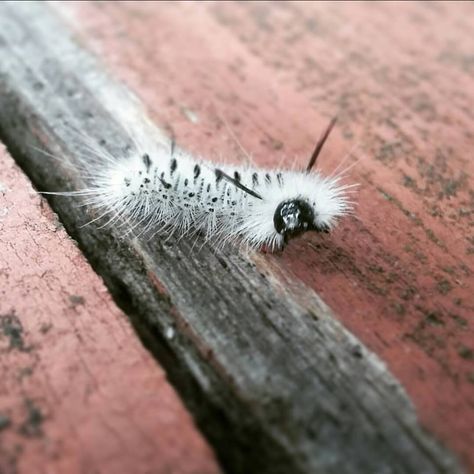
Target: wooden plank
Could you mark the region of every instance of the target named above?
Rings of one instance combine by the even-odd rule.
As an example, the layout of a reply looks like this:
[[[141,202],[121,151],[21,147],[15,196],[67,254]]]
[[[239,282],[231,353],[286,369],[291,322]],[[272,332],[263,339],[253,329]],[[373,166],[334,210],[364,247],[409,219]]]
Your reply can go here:
[[[119,228],[80,227],[85,218],[73,199],[50,198],[51,203],[119,304],[125,309],[142,340],[167,369],[168,374],[216,450],[223,465],[230,472],[390,472],[458,472],[456,460],[419,427],[413,408],[400,387],[376,356],[368,351],[334,318],[328,307],[308,288],[286,280],[267,258],[230,249],[218,255],[206,245],[197,253],[192,242],[122,238]],[[132,140],[127,131],[138,126],[147,127],[142,111],[121,87],[104,74],[99,64],[72,41],[70,33],[43,4],[0,4],[0,133],[12,153],[38,187],[51,190],[80,187],[78,177],[34,150],[33,146],[77,160],[78,150],[70,132],[71,125],[86,135],[105,142],[107,148],[119,157]]]
[[[474,260],[473,233],[474,201],[473,116],[474,90],[472,26],[473,2],[290,2],[273,7],[266,3],[212,4],[206,11],[228,35],[238,39],[243,49],[271,71],[260,71],[261,77],[273,77],[278,86],[278,101],[290,95],[288,91],[296,91],[298,100],[327,117],[337,113],[347,150],[359,145],[359,163],[351,170],[351,178],[361,184],[358,198],[357,219],[348,222],[329,240],[310,239],[311,252],[294,245],[282,256],[283,266],[321,294],[342,321],[386,362],[410,395],[423,425],[459,454],[474,472],[474,371],[473,316]],[[289,130],[289,136],[282,138],[289,156],[305,142],[305,134],[295,132],[281,107],[274,112],[280,130]],[[241,121],[238,130],[245,147],[253,124],[262,120],[259,111]],[[138,32],[131,26],[121,32],[130,41]],[[95,42],[108,58],[105,38]],[[201,20],[209,35],[216,37],[216,30]],[[256,76],[246,67],[247,82],[251,83]],[[276,127],[265,125],[265,132],[274,135]],[[186,69],[183,74],[198,77],[198,73]],[[303,107],[303,124],[310,123]],[[107,27],[108,43],[115,37]],[[122,58],[120,63],[124,70],[128,61]],[[113,20],[119,25],[118,12]],[[234,110],[243,109],[236,102]],[[145,81],[140,88],[148,90]],[[169,25],[179,31],[178,24]],[[158,21],[150,15],[149,22]],[[156,35],[149,41],[159,41]]]
[[[116,307],[102,281],[94,272],[44,200],[33,191],[31,185],[0,143],[0,474],[39,473],[62,473],[73,474],[107,472],[121,474],[153,472],[200,473],[217,473],[219,469],[210,448],[205,442],[166,377],[164,372],[137,339],[125,315]]]

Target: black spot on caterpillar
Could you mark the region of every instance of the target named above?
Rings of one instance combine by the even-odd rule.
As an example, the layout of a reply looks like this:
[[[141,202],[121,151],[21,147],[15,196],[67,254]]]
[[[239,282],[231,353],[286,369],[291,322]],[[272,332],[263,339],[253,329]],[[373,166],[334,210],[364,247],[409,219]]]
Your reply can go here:
[[[148,174],[151,166],[152,165],[151,160],[148,154],[144,154],[142,158],[145,165],[146,171]]]

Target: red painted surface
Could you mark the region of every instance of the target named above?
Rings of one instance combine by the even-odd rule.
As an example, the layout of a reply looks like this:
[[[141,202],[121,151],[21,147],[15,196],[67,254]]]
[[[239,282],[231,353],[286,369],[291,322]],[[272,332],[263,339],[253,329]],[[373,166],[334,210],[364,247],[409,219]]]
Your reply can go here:
[[[472,27],[473,3],[392,2],[388,3],[178,3],[66,3],[56,6],[76,30],[79,38],[99,55],[114,75],[127,83],[147,103],[157,123],[172,130],[178,142],[194,152],[215,158],[222,156],[242,161],[242,153],[219,118],[224,117],[242,144],[260,165],[297,162],[304,164],[329,117],[339,114],[339,133],[332,136],[322,156],[320,166],[330,172],[357,143],[360,162],[351,170],[351,180],[361,183],[356,217],[347,219],[331,237],[308,236],[292,244],[282,256],[269,256],[319,292],[344,323],[386,362],[410,394],[423,424],[474,469],[474,368],[472,259],[474,254],[473,225],[474,74]]]
[[[4,150],[0,148],[0,468],[1,474],[26,473],[64,474],[87,473],[219,473],[212,452],[196,429],[190,416],[167,381],[163,371],[141,345],[125,317],[115,306],[103,284],[63,229],[43,199],[34,193],[29,183]]]

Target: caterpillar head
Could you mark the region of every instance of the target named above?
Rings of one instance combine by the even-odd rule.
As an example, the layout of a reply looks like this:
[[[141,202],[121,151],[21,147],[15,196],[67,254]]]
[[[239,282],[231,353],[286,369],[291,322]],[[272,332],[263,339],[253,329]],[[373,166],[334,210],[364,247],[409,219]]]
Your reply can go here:
[[[295,237],[307,231],[329,232],[330,226],[324,222],[318,223],[315,219],[315,214],[313,208],[309,203],[302,199],[297,198],[281,202],[276,209],[273,219],[274,226],[277,233],[283,236],[285,243],[290,238]]]
[[[273,223],[276,231],[282,238],[285,243],[291,238],[299,235],[307,231],[313,231],[329,233],[331,226],[333,220],[346,213],[348,209],[346,197],[344,195],[343,189],[337,186],[337,178],[332,182],[326,179],[322,179],[318,178],[320,181],[318,185],[324,189],[324,198],[322,203],[317,197],[316,201],[310,202],[301,198],[293,198],[282,201],[276,208],[273,218]],[[330,133],[336,122],[336,118],[333,118],[318,142],[306,168],[306,173],[310,173],[315,164],[321,150]]]
[[[351,212],[352,206],[346,191],[347,186],[340,184],[337,177],[324,177],[317,173],[310,174],[294,172],[281,172],[285,185],[281,187],[277,184],[268,186],[262,199],[253,199],[241,224],[237,229],[238,234],[253,246],[259,248],[263,246],[271,250],[283,248],[290,240],[307,232],[329,233],[341,218]]]
[[[258,183],[252,189],[246,186],[240,181],[228,175],[220,170],[216,170],[216,175],[229,181],[237,188],[248,194],[252,199],[240,226],[236,228],[236,233],[252,246],[273,249],[283,248],[289,240],[308,231],[312,231],[328,233],[335,225],[339,219],[351,211],[351,202],[348,197],[347,189],[355,185],[340,185],[341,175],[324,177],[318,171],[312,172],[318,156],[329,134],[335,123],[333,119],[319,140],[305,171],[289,171],[267,172],[264,185]]]

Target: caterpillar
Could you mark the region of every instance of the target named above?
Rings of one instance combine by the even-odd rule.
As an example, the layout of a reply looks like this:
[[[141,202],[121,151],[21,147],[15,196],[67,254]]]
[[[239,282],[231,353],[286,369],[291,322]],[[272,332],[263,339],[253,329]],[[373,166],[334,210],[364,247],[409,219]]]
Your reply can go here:
[[[49,194],[78,195],[84,197],[84,205],[98,209],[98,216],[88,223],[101,219],[106,219],[105,225],[116,223],[130,231],[140,228],[140,233],[151,231],[153,236],[160,232],[182,236],[203,233],[206,239],[220,245],[238,241],[256,249],[264,248],[269,251],[282,250],[289,240],[309,231],[329,233],[340,218],[351,212],[352,204],[348,197],[348,189],[354,185],[341,185],[342,175],[324,176],[314,168],[318,157],[336,121],[332,119],[319,140],[305,170],[301,171],[285,169],[260,169],[249,166],[218,165],[207,161],[196,159],[186,152],[178,149],[172,140],[167,146],[163,144],[154,147],[144,146],[137,141],[132,153],[124,159],[118,160],[110,152],[89,143],[82,153],[89,156],[88,173],[88,187],[78,191],[55,193]],[[94,164],[90,163],[91,156]]]

